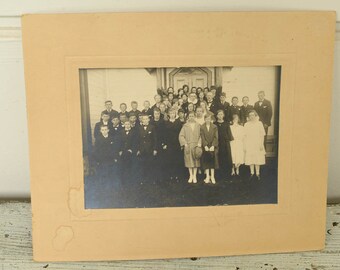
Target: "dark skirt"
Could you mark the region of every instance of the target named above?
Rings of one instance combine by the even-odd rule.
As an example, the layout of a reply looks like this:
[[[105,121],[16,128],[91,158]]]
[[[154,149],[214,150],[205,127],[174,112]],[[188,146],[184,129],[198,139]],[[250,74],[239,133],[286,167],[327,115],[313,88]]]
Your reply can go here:
[[[218,155],[218,150],[219,149],[215,148],[215,151],[211,152],[212,151],[205,151],[204,149],[202,156],[201,167],[203,170],[210,169],[217,169],[219,168]]]
[[[219,159],[219,166],[222,170],[223,169],[231,170],[232,164],[231,150],[230,143],[228,142],[220,142],[219,149],[218,157]]]

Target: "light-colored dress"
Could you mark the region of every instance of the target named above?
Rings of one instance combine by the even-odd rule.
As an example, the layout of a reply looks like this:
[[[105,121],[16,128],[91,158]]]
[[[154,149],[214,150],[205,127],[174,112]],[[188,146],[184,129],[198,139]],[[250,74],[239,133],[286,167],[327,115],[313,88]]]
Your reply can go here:
[[[264,141],[265,131],[262,122],[258,120],[254,121],[249,121],[244,125],[245,139],[244,137],[245,160],[245,164],[248,165],[253,165],[251,164],[260,165],[264,165],[265,163],[265,158]]]
[[[232,161],[233,164],[244,164],[244,138],[245,136],[244,127],[238,124],[234,124],[230,126],[231,132],[234,139],[235,140],[230,141],[230,142]]]
[[[196,159],[195,156],[195,148],[199,145],[201,145],[200,126],[197,122],[192,123],[186,122],[183,126],[180,132],[179,137],[179,141],[181,146],[187,145],[184,149],[184,157],[185,167],[190,168],[196,168],[200,167],[200,159]]]

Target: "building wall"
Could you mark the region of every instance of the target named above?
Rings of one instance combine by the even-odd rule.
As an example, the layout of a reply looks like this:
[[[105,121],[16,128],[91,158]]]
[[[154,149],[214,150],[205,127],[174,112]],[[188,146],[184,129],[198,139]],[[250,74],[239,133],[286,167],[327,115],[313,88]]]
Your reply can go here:
[[[268,135],[274,135],[275,127],[274,115],[277,113],[277,107],[275,103],[279,90],[279,68],[273,66],[269,67],[243,67],[223,68],[223,73],[222,86],[223,92],[225,92],[227,97],[227,101],[231,103],[232,96],[237,96],[239,99],[239,105],[243,105],[241,101],[243,96],[248,96],[250,100],[249,104],[253,105],[258,99],[257,95],[258,91],[265,90],[266,98],[272,103],[273,109],[273,116],[272,125],[268,131]]]
[[[99,121],[101,112],[105,109],[105,100],[111,100],[113,104],[113,108],[118,111],[120,103],[127,103],[129,111],[130,109],[130,102],[134,100],[138,102],[140,110],[141,109],[144,101],[148,99],[152,105],[153,103],[153,99],[157,88],[156,86],[157,82],[155,74],[150,74],[144,69],[89,69],[87,74],[88,78],[89,105],[90,109],[90,118],[92,134],[93,137],[93,131],[95,124]]]

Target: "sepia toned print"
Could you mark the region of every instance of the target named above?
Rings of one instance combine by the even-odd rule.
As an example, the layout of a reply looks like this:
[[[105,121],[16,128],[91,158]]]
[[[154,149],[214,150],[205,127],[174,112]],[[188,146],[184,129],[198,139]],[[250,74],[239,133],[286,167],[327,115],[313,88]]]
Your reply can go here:
[[[267,67],[203,67],[124,69],[80,69],[80,76],[86,78],[81,85],[82,122],[85,193],[85,208],[134,208],[256,204],[277,204],[277,183],[280,71],[279,65]]]

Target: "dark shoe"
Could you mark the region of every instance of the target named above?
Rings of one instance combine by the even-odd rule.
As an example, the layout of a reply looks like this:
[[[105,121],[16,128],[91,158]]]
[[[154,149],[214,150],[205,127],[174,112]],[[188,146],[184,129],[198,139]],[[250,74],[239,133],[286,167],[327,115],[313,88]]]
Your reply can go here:
[[[253,180],[254,176],[254,174],[251,174],[249,178],[250,181]]]

